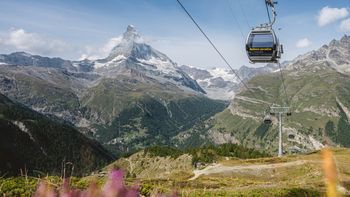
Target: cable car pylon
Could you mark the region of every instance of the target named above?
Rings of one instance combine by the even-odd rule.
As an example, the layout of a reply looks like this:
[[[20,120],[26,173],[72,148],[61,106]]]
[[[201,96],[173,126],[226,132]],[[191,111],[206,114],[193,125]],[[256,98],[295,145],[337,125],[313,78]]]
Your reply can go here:
[[[270,124],[272,123],[271,118],[272,115],[274,115],[278,114],[278,118],[279,132],[279,138],[278,153],[278,157],[282,157],[283,155],[283,135],[282,129],[283,131],[282,122],[282,118],[285,113],[287,116],[291,116],[290,107],[272,106],[271,106],[268,111],[269,111],[270,123],[267,123],[266,118],[267,118],[267,114],[264,119],[264,123]]]
[[[265,0],[265,4],[269,22],[265,23],[251,29],[246,41],[246,51],[249,59],[251,63],[277,63],[279,66],[281,77],[286,98],[287,106],[277,106],[273,104],[265,111],[265,115],[263,121],[266,124],[272,124],[272,116],[277,116],[278,120],[279,129],[278,152],[278,157],[283,156],[283,130],[282,119],[283,115],[291,116],[288,98],[286,91],[286,87],[284,83],[284,79],[281,66],[279,60],[283,51],[283,47],[275,33],[273,29],[273,26],[276,21],[276,15],[275,4],[278,4],[273,0]],[[269,9],[270,7],[273,16],[272,21],[270,15]]]

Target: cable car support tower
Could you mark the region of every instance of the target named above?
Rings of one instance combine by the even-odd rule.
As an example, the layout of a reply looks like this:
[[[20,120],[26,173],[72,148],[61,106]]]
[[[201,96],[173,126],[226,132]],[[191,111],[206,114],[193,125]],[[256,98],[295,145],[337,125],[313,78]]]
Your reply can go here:
[[[279,157],[283,156],[283,152],[282,131],[282,118],[283,114],[287,114],[285,115],[290,116],[291,114],[290,109],[289,107],[285,107],[274,106],[270,107],[270,115],[274,115],[278,114],[279,133],[279,140],[278,153],[278,157]]]
[[[277,62],[274,62],[278,64],[281,76],[281,79],[284,91],[286,98],[286,102],[287,106],[279,106],[273,105],[267,110],[269,114],[268,118],[272,118],[270,117],[273,116],[278,116],[279,134],[278,133],[279,138],[278,142],[278,157],[282,157],[283,155],[283,137],[282,132],[283,128],[282,123],[283,123],[282,118],[285,113],[287,116],[291,116],[291,113],[289,105],[288,96],[286,91],[286,87],[284,83],[284,79],[281,65],[280,64],[279,59],[277,59]],[[276,20],[276,16],[277,16],[274,5],[278,3],[273,1],[275,0],[265,0],[266,10],[268,15],[269,21],[269,23],[265,25],[271,27],[272,29],[272,27]],[[269,11],[269,7],[271,8],[273,17],[272,22]],[[265,116],[264,121],[265,122],[270,124],[272,123],[271,119],[269,121],[265,121],[266,117]],[[281,52],[283,53],[283,48],[281,48],[282,50]]]

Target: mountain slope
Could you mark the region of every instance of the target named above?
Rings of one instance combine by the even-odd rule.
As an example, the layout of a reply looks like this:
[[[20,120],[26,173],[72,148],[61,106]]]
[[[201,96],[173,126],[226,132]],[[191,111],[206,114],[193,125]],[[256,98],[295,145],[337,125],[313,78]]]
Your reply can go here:
[[[205,91],[187,74],[176,65],[169,57],[146,44],[133,26],[128,26],[127,31],[120,37],[119,41],[106,58],[94,60],[70,61],[57,58],[48,58],[22,53],[16,53],[0,56],[0,92],[12,99],[22,103],[31,108],[44,114],[61,118],[76,126],[83,133],[90,137],[98,140],[116,154],[119,154],[155,143],[166,144],[172,143],[170,139],[180,132],[191,127],[197,122],[208,118],[221,111],[227,106],[227,102],[211,100],[205,96]]]
[[[55,115],[73,123],[78,123],[82,116],[80,110],[79,96],[80,92],[84,91],[91,82],[91,80],[97,78],[91,74],[86,74],[79,76],[68,71],[59,69],[30,66],[0,65],[0,92],[12,99],[22,103],[42,113]]]
[[[350,66],[347,62],[349,61],[349,50],[344,50],[350,38],[345,36],[339,41],[334,41],[318,50],[299,57],[286,66],[284,73],[286,87],[293,114],[291,117],[285,117],[283,124],[284,146],[286,152],[303,152],[318,149],[327,144],[339,145],[349,147],[350,143],[350,118],[349,114],[350,102],[350,78],[347,70]],[[228,109],[218,114],[213,118],[176,137],[183,144],[187,144],[192,141],[212,142],[217,143],[232,142],[244,144],[253,147],[261,149],[266,149],[272,152],[277,152],[278,130],[277,118],[273,118],[273,126],[263,125],[262,120],[265,110],[273,103],[278,104],[282,104],[286,103],[283,87],[281,82],[280,73],[271,73],[263,75],[257,76],[246,82],[253,92],[243,90],[237,94]],[[330,58],[335,50],[342,51],[342,55],[335,58]],[[194,134],[200,132],[202,135]]]
[[[60,173],[62,169],[62,162],[72,162],[76,170],[73,173],[78,174],[87,173],[108,162],[112,159],[111,155],[98,143],[87,138],[70,125],[61,121],[53,120],[20,104],[13,102],[0,93],[0,161],[0,173],[6,175],[16,175],[20,173],[20,169],[24,170],[27,169],[30,173],[34,170],[56,174]]]
[[[123,152],[136,149],[155,144],[171,144],[171,138],[180,132],[189,128],[197,122],[207,118],[224,109],[227,103],[223,102],[210,100],[203,95],[204,91],[197,83],[184,72],[171,60],[164,54],[154,49],[142,41],[142,37],[137,33],[134,27],[128,26],[127,30],[123,35],[119,43],[113,48],[108,57],[90,62],[97,73],[102,76],[98,83],[94,86],[88,89],[81,98],[81,104],[86,109],[85,113],[86,117],[90,122],[94,131],[92,135],[101,142],[113,152]]]
[[[100,82],[98,86],[90,89],[82,99],[82,103],[88,110],[86,113],[88,119],[91,120],[97,119],[93,122],[105,122],[105,124],[94,125],[96,129],[94,136],[113,151],[118,150],[125,151],[137,148],[141,148],[149,145],[172,144],[171,138],[180,132],[189,128],[196,123],[206,119],[218,112],[222,110],[227,106],[225,102],[214,101],[205,97],[180,91],[178,88],[171,85],[164,86],[150,79],[146,84],[140,80],[120,76],[116,79],[105,79]]]

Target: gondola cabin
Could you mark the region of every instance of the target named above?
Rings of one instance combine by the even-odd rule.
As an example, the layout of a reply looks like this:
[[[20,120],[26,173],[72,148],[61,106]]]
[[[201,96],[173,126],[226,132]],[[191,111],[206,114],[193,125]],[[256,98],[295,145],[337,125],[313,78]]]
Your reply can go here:
[[[252,29],[247,38],[246,43],[246,50],[248,57],[252,64],[253,63],[277,63],[279,58],[281,57],[281,53],[283,53],[283,49],[281,44],[280,46],[278,39],[275,34],[274,30],[271,27],[267,26],[260,26],[262,27],[257,27],[253,29]]]
[[[272,120],[270,115],[265,115],[264,119],[263,120],[264,123],[269,125],[270,124],[272,123]]]

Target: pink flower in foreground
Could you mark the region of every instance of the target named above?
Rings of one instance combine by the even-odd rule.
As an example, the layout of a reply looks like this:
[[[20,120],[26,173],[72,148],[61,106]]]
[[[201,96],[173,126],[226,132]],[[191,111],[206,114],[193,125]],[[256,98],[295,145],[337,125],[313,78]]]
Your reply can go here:
[[[40,182],[38,186],[37,190],[34,195],[34,197],[135,197],[139,196],[139,185],[137,184],[131,187],[126,187],[124,184],[124,173],[120,170],[114,170],[110,172],[107,182],[104,186],[102,191],[97,187],[96,183],[92,183],[85,191],[75,190],[71,189],[69,179],[65,179],[60,189],[59,194],[55,193],[53,189],[44,182]]]
[[[48,186],[45,182],[41,181],[39,184],[39,185],[36,191],[33,196],[36,197],[55,197],[57,196],[55,192],[53,191],[51,187]]]
[[[139,196],[139,187],[137,186],[131,188],[127,188],[124,184],[123,177],[124,179],[124,175],[123,171],[119,170],[112,170],[109,175],[109,178],[103,189],[103,196],[106,197],[135,197]]]

